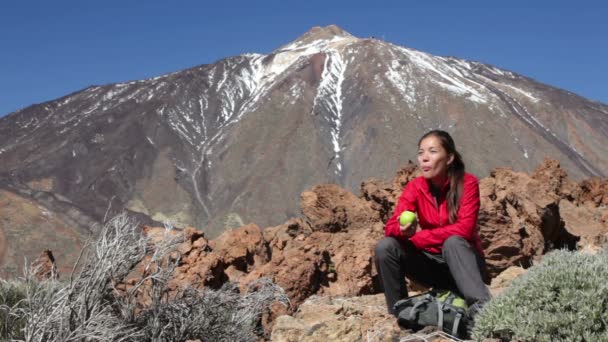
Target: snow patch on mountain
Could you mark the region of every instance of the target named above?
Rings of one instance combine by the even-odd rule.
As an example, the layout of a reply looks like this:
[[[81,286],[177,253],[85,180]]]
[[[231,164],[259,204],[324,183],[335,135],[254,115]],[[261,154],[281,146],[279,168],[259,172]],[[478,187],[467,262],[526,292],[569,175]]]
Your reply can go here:
[[[313,111],[316,113],[321,113],[325,114],[330,127],[331,140],[334,154],[334,158],[336,167],[335,174],[340,175],[342,171],[342,167],[340,155],[342,151],[340,140],[340,136],[342,124],[342,102],[343,98],[342,93],[342,88],[346,68],[346,64],[338,51],[330,48],[326,53],[324,68],[313,104]]]
[[[305,54],[315,53],[326,48],[328,48],[336,43],[341,42],[352,42],[358,40],[358,39],[352,36],[340,36],[336,35],[329,39],[318,39],[311,42],[307,42],[299,40],[289,44],[278,50],[275,52],[296,51],[300,51]]]
[[[198,101],[200,114],[200,123],[201,121],[203,139],[206,140],[208,136],[207,129],[206,121],[205,112],[208,106],[208,101],[205,97],[201,97]]]
[[[530,100],[535,103],[539,102],[540,100],[531,93],[524,90],[505,83],[501,83],[501,86],[507,87],[517,93],[526,97]]]
[[[435,76],[434,81],[441,87],[460,96],[464,96],[471,101],[483,104],[488,102],[487,97],[468,83],[472,82],[464,76],[462,72],[448,63],[445,58],[435,57],[429,54],[395,45],[391,45],[396,51],[400,51],[411,62],[420,69],[430,72],[430,76]]]
[[[403,68],[397,60],[393,60],[390,65],[389,65],[385,74],[386,77],[398,91],[399,93],[405,100],[408,106],[412,107],[415,105],[416,97],[416,89],[413,77],[409,77],[408,71],[404,72]]]
[[[487,69],[491,71],[492,73],[502,76],[506,74],[501,70],[497,68],[493,67],[488,67]]]

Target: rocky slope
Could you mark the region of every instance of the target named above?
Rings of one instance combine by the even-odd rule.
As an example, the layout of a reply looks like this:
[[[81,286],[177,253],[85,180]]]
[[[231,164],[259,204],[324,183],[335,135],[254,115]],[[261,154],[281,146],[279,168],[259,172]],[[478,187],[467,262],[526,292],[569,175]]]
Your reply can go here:
[[[361,182],[370,177],[389,178],[401,162],[414,158],[417,139],[430,128],[444,128],[452,133],[465,156],[469,170],[483,178],[495,167],[506,166],[529,173],[545,155],[557,159],[575,180],[590,176],[607,176],[608,106],[486,64],[449,57],[435,56],[380,40],[357,38],[335,26],[314,29],[268,54],[245,54],[150,79],[90,87],[50,102],[34,105],[0,119],[0,186],[14,198],[26,192],[39,194],[27,198],[48,212],[62,216],[55,208],[69,207],[73,217],[87,218],[66,223],[66,230],[86,231],[89,219],[100,223],[104,216],[127,209],[149,223],[171,220],[179,227],[196,226],[212,238],[227,229],[254,222],[262,226],[275,226],[298,214],[298,194],[318,183],[334,183],[350,192],[357,191]],[[16,225],[15,230],[29,231],[32,225]]]

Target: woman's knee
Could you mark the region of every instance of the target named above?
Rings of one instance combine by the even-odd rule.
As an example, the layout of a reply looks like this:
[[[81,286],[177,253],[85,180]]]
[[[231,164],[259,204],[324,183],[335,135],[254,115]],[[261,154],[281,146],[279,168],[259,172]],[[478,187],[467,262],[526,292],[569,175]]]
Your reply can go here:
[[[399,242],[395,238],[391,237],[385,237],[379,241],[376,245],[375,250],[375,259],[381,260],[385,258],[390,255],[394,254],[397,248],[400,248]]]
[[[450,250],[450,249],[465,248],[470,248],[470,243],[462,237],[454,235],[453,235],[444,241],[442,248]]]
[[[442,256],[446,259],[446,254],[459,251],[466,250],[471,250],[471,245],[467,240],[462,237],[454,235],[445,240],[442,247]]]

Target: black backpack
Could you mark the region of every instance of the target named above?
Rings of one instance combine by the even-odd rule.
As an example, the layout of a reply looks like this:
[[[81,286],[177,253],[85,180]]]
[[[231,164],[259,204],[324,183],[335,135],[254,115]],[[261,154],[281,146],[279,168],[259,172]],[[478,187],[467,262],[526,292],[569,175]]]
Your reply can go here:
[[[398,322],[401,326],[415,331],[427,326],[436,326],[441,330],[455,337],[463,338],[467,336],[467,329],[471,320],[467,314],[467,307],[464,299],[449,291],[438,292],[434,291],[430,291],[419,295],[406,298],[395,303],[394,308],[398,315]]]

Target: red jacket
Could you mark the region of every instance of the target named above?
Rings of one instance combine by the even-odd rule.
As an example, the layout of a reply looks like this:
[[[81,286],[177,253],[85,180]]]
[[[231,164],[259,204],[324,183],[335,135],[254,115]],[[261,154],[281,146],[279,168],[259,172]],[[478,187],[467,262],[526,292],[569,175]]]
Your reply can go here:
[[[401,213],[408,210],[416,213],[421,230],[417,232],[409,240],[419,249],[432,253],[441,253],[441,249],[445,240],[454,235],[462,237],[468,241],[472,247],[484,255],[480,239],[478,234],[477,221],[480,205],[479,185],[477,179],[474,175],[466,173],[463,179],[463,190],[456,222],[449,224],[449,214],[446,197],[449,186],[449,180],[443,185],[438,202],[438,208],[431,193],[427,180],[422,176],[409,181],[399,199],[393,215],[386,223],[385,236],[397,238],[400,242],[405,243],[408,238],[402,234],[398,220]]]

